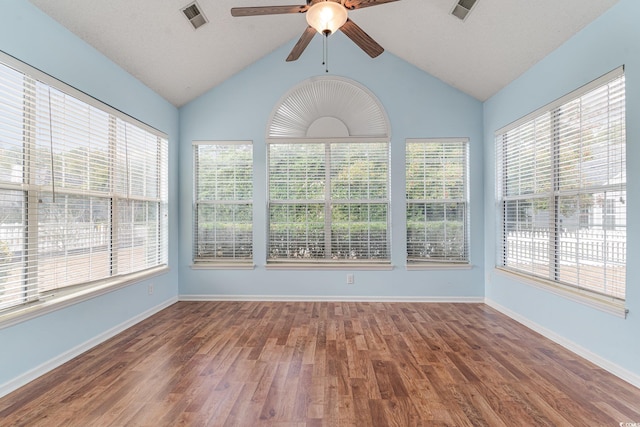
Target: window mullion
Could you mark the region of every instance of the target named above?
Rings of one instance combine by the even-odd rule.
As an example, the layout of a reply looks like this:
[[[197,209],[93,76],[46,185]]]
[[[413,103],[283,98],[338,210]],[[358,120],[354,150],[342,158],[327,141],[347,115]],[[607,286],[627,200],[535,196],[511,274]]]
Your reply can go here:
[[[36,83],[32,78],[25,76],[24,81],[24,158],[23,162],[24,168],[23,180],[26,180],[26,236],[24,249],[26,254],[25,273],[25,301],[39,298],[38,279],[38,211],[39,195],[36,189],[37,167],[36,118],[37,114],[35,101]],[[51,173],[52,179],[54,174],[53,169]]]
[[[331,259],[332,251],[331,241],[332,213],[331,186],[331,143],[325,143],[325,166],[324,211],[324,216],[325,224],[324,231],[325,259]]]
[[[117,224],[118,201],[117,174],[117,120],[115,116],[109,116],[109,126],[108,137],[109,143],[108,167],[109,173],[108,177],[109,183],[109,194],[111,194],[110,207],[110,237],[108,251],[108,255],[110,262],[110,275],[114,276],[118,274],[117,250],[118,246],[117,243],[119,236]]]
[[[505,199],[508,194],[507,189],[507,182],[508,160],[510,152],[510,147],[507,135],[505,132],[501,139],[501,147],[500,154],[502,155],[501,162],[502,169],[501,170],[502,174],[501,181],[501,204],[502,212],[501,220],[502,222],[501,227],[502,237],[501,235],[502,247],[502,254],[501,265],[506,266],[508,261],[507,226],[507,204]]]
[[[560,226],[559,222],[560,216],[559,207],[560,175],[560,121],[562,113],[558,107],[552,111],[551,118],[551,142],[552,162],[552,190],[550,195],[549,236],[549,243],[548,247],[549,253],[550,267],[549,276],[552,281],[559,281],[560,244],[559,239]]]

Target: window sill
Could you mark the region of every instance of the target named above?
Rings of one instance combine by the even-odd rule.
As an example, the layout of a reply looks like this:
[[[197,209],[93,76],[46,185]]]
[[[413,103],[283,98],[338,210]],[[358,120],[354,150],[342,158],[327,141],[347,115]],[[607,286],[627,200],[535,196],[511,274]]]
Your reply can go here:
[[[43,295],[40,300],[9,309],[0,314],[0,329],[12,326],[19,323],[65,308],[114,291],[123,288],[139,281],[167,273],[169,270],[169,266],[160,266],[140,272],[131,274],[126,276],[107,280],[78,288],[63,290]]]
[[[415,262],[411,263],[406,263],[406,270],[411,271],[438,270],[469,270],[473,269],[473,265],[470,263],[462,263],[430,262]]]
[[[280,262],[268,262],[265,267],[268,270],[351,270],[362,271],[366,270],[385,271],[389,271],[394,269],[394,266],[389,262],[355,262],[351,263],[345,262],[291,262],[284,261]]]
[[[189,266],[193,270],[212,270],[216,269],[223,270],[251,270],[255,269],[255,264],[251,263],[244,263],[236,262],[238,263],[226,262],[197,262]]]
[[[498,274],[536,288],[544,290],[567,299],[607,313],[621,318],[626,319],[628,311],[625,306],[625,302],[607,296],[596,294],[587,290],[583,290],[522,274],[502,268],[496,267],[495,270]]]

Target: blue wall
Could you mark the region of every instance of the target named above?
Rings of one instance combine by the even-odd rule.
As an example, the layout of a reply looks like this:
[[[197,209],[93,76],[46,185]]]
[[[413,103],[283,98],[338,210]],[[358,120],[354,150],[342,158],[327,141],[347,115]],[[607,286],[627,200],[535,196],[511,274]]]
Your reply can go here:
[[[170,165],[169,185],[170,205],[170,272],[98,297],[10,327],[0,329],[0,388],[44,364],[61,357],[115,328],[176,298],[178,293],[177,254],[177,163],[178,113],[177,109],[25,0],[1,0],[0,5],[0,50],[44,71],[62,81],[164,132],[169,135]],[[153,282],[155,289],[153,295],[147,295],[147,286]]]
[[[636,0],[621,0],[618,4],[484,104],[485,178],[485,246],[486,296],[488,300],[560,337],[562,341],[576,345],[592,355],[592,359],[600,360],[626,370],[627,377],[636,377],[635,383],[640,384],[640,235],[640,222],[633,220],[640,211],[640,170],[637,166],[640,159],[640,55],[640,29],[637,20],[640,15],[640,3]],[[495,226],[494,131],[623,64],[625,65],[627,102],[627,199],[628,218],[627,255],[627,307],[630,311],[626,320],[546,292],[495,272],[496,234]]]
[[[290,89],[310,77],[326,74],[322,65],[322,39],[317,35],[298,61],[289,63],[284,62],[295,41],[289,43],[180,109],[180,292],[181,296],[235,296],[350,297],[483,298],[483,288],[482,107],[481,103],[386,52],[373,61],[340,32],[329,38],[330,60],[330,74],[352,79],[367,87],[381,102],[389,117],[391,130],[391,206],[392,271],[355,271],[355,284],[346,286],[346,271],[266,270],[266,158],[265,135],[270,114],[282,96]],[[407,271],[405,267],[405,250],[404,161],[405,139],[422,137],[470,137],[471,251],[472,270]],[[193,153],[191,144],[193,140],[252,140],[254,145],[254,270],[194,270],[190,268],[192,257]]]

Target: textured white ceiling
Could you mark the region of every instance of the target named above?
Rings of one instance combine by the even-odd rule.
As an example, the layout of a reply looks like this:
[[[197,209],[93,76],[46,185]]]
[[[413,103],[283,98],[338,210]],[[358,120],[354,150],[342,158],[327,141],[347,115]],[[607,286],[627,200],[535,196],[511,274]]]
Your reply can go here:
[[[236,73],[284,44],[298,39],[306,24],[303,14],[240,18],[232,18],[229,11],[233,6],[260,6],[284,4],[305,4],[304,0],[197,0],[210,23],[194,31],[180,10],[192,0],[29,0],[35,5],[176,106],[181,106],[219,84]],[[612,0],[479,0],[465,23],[449,14],[456,0],[401,0],[396,2],[351,12],[358,24],[388,51],[449,84],[480,100],[485,100],[505,86],[617,2]]]

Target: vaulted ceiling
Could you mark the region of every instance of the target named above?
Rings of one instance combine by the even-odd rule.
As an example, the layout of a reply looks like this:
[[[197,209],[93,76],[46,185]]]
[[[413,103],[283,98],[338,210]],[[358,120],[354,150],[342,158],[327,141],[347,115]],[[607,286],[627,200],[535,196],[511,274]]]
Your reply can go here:
[[[268,6],[282,4],[305,4],[305,0],[198,0],[198,4],[209,22],[195,31],[181,11],[194,0],[29,0],[35,5],[173,104],[179,107],[197,97],[281,46],[297,40],[307,25],[303,14],[280,15],[234,18],[229,14],[232,6]],[[615,4],[618,0],[478,0],[464,22],[450,14],[457,0],[402,0],[391,3],[352,11],[348,15],[389,52],[481,101],[486,100]]]

